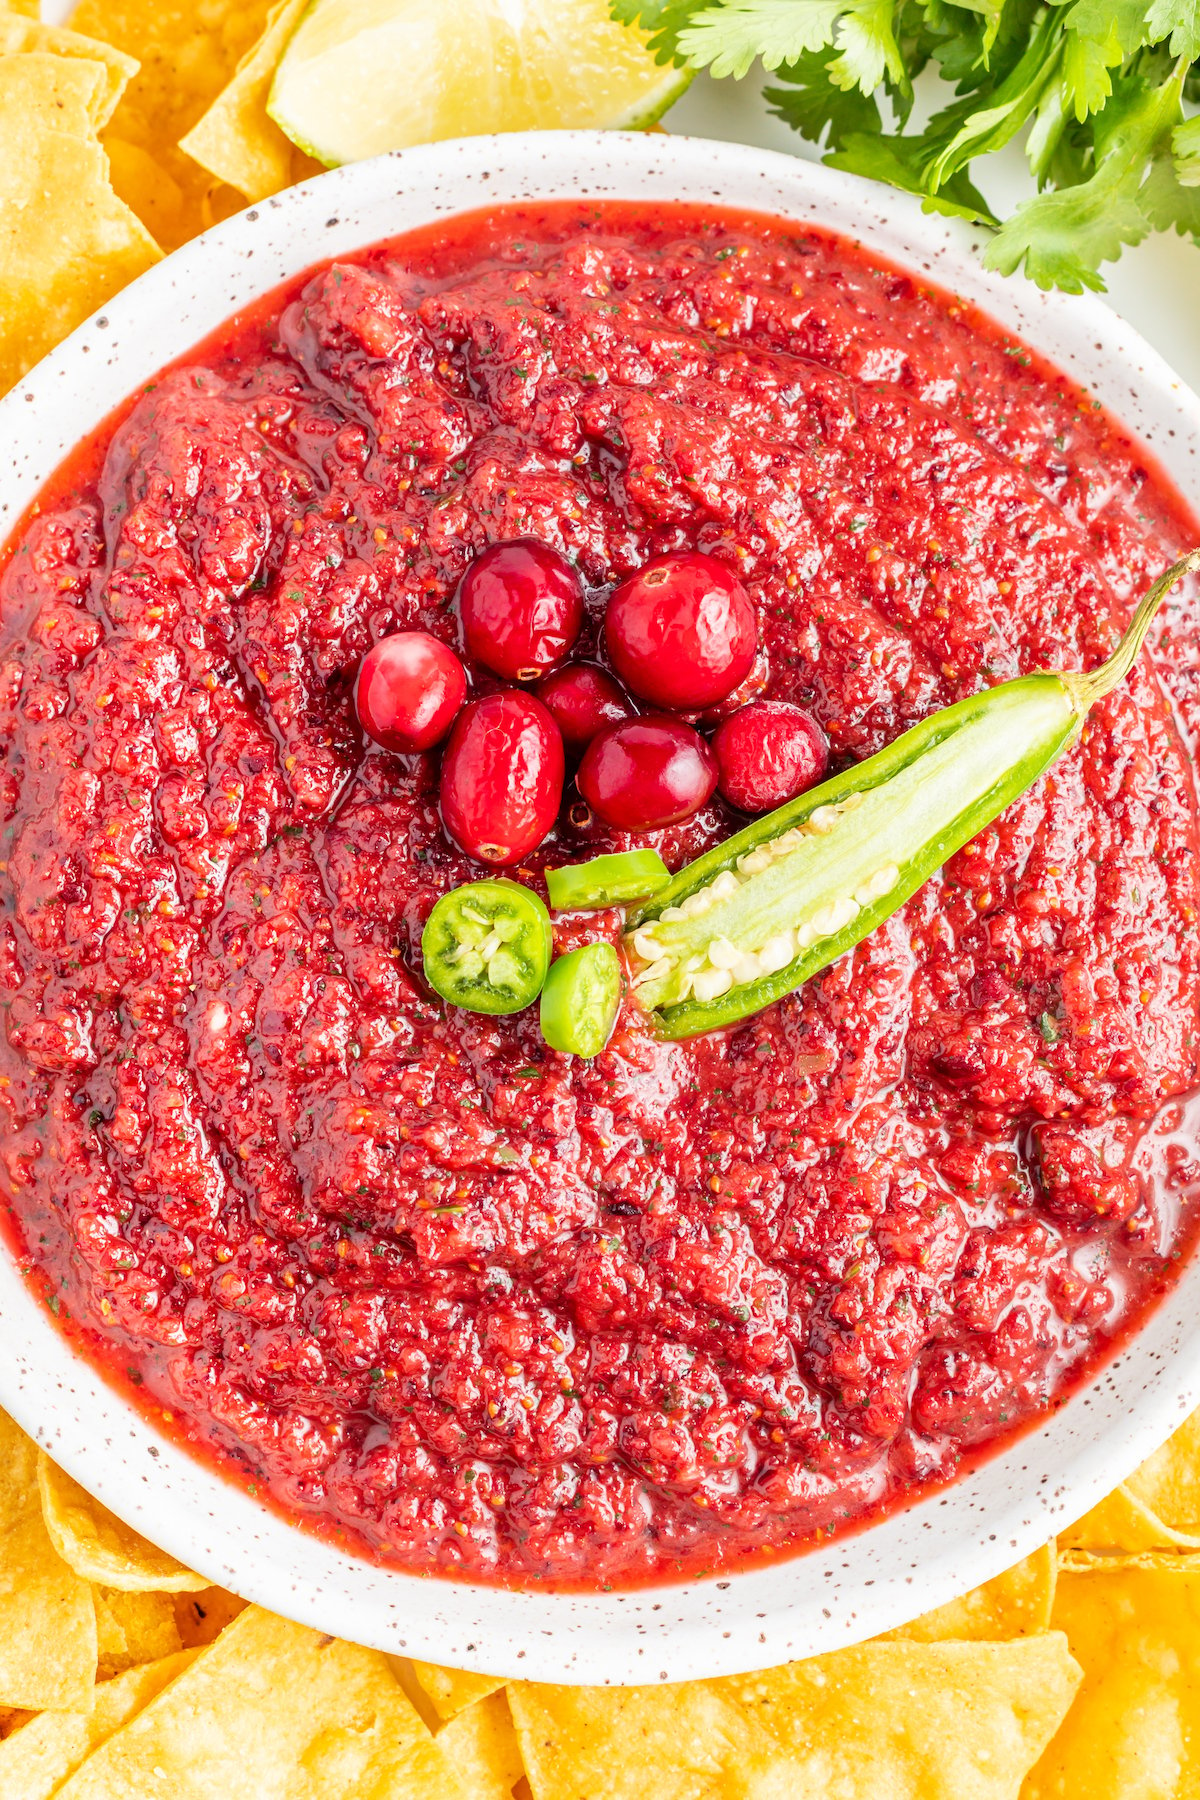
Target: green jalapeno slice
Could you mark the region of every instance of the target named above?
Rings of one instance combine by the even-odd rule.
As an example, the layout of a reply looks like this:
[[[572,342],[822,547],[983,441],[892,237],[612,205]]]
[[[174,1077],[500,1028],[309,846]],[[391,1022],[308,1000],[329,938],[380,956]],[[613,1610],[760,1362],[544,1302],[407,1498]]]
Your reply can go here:
[[[670,873],[658,852],[648,847],[599,856],[581,864],[568,864],[548,871],[546,878],[550,902],[557,911],[599,909],[650,896],[667,886],[671,879]]]
[[[880,752],[761,819],[686,867],[632,918],[624,940],[635,990],[663,1036],[685,1038],[735,1023],[783,997],[872,932],[954,854],[1037,780],[1078,737],[1090,707],[1124,678],[1138,654],[1161,599],[1182,575],[1200,570],[1200,549],[1169,568],[1148,590],[1114,654],[1094,673],[1043,671],[1002,684],[937,712]]]
[[[514,1013],[533,1003],[544,984],[552,951],[552,933],[548,909],[537,895],[519,884],[499,877],[464,885],[439,898],[431,912],[421,937],[426,980],[446,1000],[465,1009],[494,1015]]]
[[[622,960],[616,949],[609,942],[596,942],[582,946],[553,961],[541,995],[540,1020],[543,1037],[553,1049],[592,1059],[605,1048],[613,1029],[620,1006],[622,990]]]

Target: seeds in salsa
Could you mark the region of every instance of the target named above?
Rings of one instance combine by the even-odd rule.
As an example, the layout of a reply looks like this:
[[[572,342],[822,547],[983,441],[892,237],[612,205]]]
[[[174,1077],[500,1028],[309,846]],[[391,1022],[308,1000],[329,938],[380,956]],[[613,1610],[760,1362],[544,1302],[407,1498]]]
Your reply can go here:
[[[863,793],[861,771],[930,717],[1041,669],[1095,670],[1153,577],[1198,538],[1172,490],[1094,402],[961,302],[853,247],[790,223],[728,212],[621,204],[495,209],[316,271],[244,315],[133,398],[121,418],[79,450],[15,537],[0,570],[0,1182],[6,1231],[57,1319],[136,1401],[284,1511],[366,1554],[412,1569],[517,1585],[635,1586],[792,1554],[944,1482],[1044,1416],[1143,1321],[1195,1239],[1200,1169],[1195,1155],[1200,845],[1190,751],[1200,724],[1200,608],[1194,579],[1166,601],[1129,677],[1091,709],[1077,741],[900,906],[780,1000],[728,1026],[687,1039],[664,1038],[636,993],[624,992],[607,1043],[594,1057],[551,1048],[534,1005],[554,950],[565,960],[603,937],[617,950],[615,914],[537,911],[548,870],[653,850],[672,872],[763,825],[713,788],[721,723],[766,702],[800,708],[828,745],[829,778]],[[736,579],[755,623],[753,667],[713,705],[655,709],[703,778],[653,823],[609,820],[569,783],[607,733],[636,721],[597,713],[575,737],[555,714],[547,679],[598,669],[624,694],[605,642],[612,596],[658,558],[697,553]],[[566,559],[583,601],[578,635],[537,688],[493,668],[464,645],[455,607],[466,572],[492,545],[532,540]],[[440,904],[499,870],[539,925],[509,1013],[471,1011],[429,980],[421,939]],[[462,645],[469,694],[446,739],[415,754],[366,745],[354,711],[355,680],[372,647],[397,632]],[[434,960],[450,983],[506,978],[488,908],[446,932],[447,959],[478,931],[479,974]],[[854,894],[917,849],[916,834],[856,875]]]

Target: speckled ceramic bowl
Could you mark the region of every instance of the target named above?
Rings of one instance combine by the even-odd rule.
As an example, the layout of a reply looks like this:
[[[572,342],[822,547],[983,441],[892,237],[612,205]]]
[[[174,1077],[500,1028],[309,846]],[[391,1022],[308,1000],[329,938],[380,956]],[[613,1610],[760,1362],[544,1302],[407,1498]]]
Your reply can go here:
[[[838,1543],[772,1568],[686,1585],[582,1596],[505,1592],[384,1571],[312,1540],[161,1438],[69,1348],[0,1249],[0,1403],[110,1509],[205,1575],[279,1612],[365,1644],[477,1670],[564,1682],[657,1682],[741,1671],[835,1647],[889,1628],[991,1577],[1086,1510],[1153,1449],[1200,1399],[1200,1260],[1195,1263],[1125,1351],[1051,1419],[953,1487]],[[979,304],[1081,382],[1144,439],[1200,509],[1200,403],[1145,343],[1098,301],[1042,294],[1021,280],[1004,281],[982,274],[966,228],[924,216],[907,196],[788,157],[714,142],[657,135],[558,133],[472,139],[423,148],[330,172],[228,221],[148,273],[81,328],[0,405],[3,482],[0,540],[65,453],[132,389],[255,296],[314,262],[463,209],[522,199],[585,195],[734,204],[834,228]]]

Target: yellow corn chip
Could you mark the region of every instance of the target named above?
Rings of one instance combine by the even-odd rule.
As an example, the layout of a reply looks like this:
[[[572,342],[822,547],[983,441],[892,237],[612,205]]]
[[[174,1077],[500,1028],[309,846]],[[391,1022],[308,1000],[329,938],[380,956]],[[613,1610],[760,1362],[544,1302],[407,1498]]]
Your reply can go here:
[[[1061,1632],[1053,1632],[1003,1643],[918,1643],[877,1641],[752,1675],[711,1683],[791,1748],[795,1764],[791,1793],[796,1800],[840,1796],[877,1800],[1012,1800],[1024,1775],[1034,1765],[1066,1715],[1082,1676]]]
[[[1200,1410],[1186,1420],[1182,1427],[1124,1483],[1060,1537],[1060,1547],[1069,1551],[1135,1554],[1163,1549],[1200,1550]]]
[[[183,1646],[176,1619],[174,1595],[164,1593],[132,1593],[104,1588],[94,1588],[98,1637],[98,1680],[104,1681],[135,1666],[158,1661],[179,1651]]]
[[[115,195],[109,183],[106,159],[92,128],[92,115],[109,77],[101,63],[35,52],[0,59],[0,222],[0,389],[2,393],[48,350],[120,288],[158,259],[159,251],[134,214]]]
[[[495,1693],[459,1712],[437,1735],[436,1742],[447,1758],[460,1784],[474,1800],[510,1800],[512,1789],[525,1772],[524,1766],[509,1706],[503,1693]]]
[[[7,10],[36,19],[40,18],[40,0],[5,0]]]
[[[92,122],[99,131],[108,122],[128,82],[138,68],[137,60],[102,42],[65,29],[41,24],[37,20],[35,7],[28,18],[0,8],[0,55],[6,56],[35,51],[99,62],[105,71],[106,78],[93,103]]]
[[[250,1606],[194,1659],[184,1674],[87,1759],[59,1791],[56,1800],[239,1800],[395,1800],[395,1796],[429,1796],[429,1800],[463,1800],[447,1763],[400,1688],[382,1655],[344,1644]]]
[[[221,1588],[211,1587],[194,1594],[179,1594],[174,1597],[176,1622],[184,1647],[202,1647],[214,1641],[231,1621],[245,1610],[246,1603]]]
[[[650,1688],[576,1688],[518,1683],[506,1689],[533,1800],[672,1800],[797,1800],[817,1800],[818,1791],[794,1784],[796,1773],[788,1751],[739,1706],[705,1682]]]
[[[1188,1558],[1169,1568],[1062,1573],[1054,1611],[1054,1624],[1067,1632],[1072,1652],[1084,1668],[1084,1684],[1070,1713],[1022,1791],[1022,1800],[1179,1800],[1200,1793],[1200,1572]]]
[[[1049,1626],[1056,1582],[1056,1550],[1052,1542],[984,1585],[886,1635],[890,1638],[930,1642],[948,1640],[1004,1640],[1044,1631]]]
[[[205,1578],[195,1575],[114,1516],[44,1454],[39,1459],[38,1482],[46,1525],[56,1549],[78,1574],[99,1585],[131,1592],[193,1592],[210,1585]]]
[[[443,1720],[451,1719],[462,1710],[491,1694],[504,1685],[504,1678],[458,1671],[414,1660],[412,1666],[421,1687],[429,1698],[436,1713]]]
[[[6,1415],[0,1412],[0,1704],[25,1709],[91,1709],[97,1660],[97,1629],[91,1589],[58,1556],[43,1523],[36,1478],[37,1449]]]
[[[230,83],[181,142],[181,148],[212,173],[253,202],[320,171],[321,165],[303,156],[267,114],[266,103],[277,64],[310,0],[281,0],[270,13],[263,35],[242,59]]]
[[[48,1800],[84,1759],[138,1712],[188,1666],[194,1653],[179,1653],[152,1664],[137,1668],[97,1686],[91,1713],[43,1712],[34,1715],[0,1745],[0,1792],[6,1800]]]
[[[242,205],[240,195],[218,183],[177,146],[230,81],[240,59],[258,39],[266,23],[270,0],[207,0],[200,6],[185,0],[80,0],[69,21],[74,31],[99,38],[137,59],[141,65],[112,118],[111,135],[123,145],[144,152],[140,161],[124,150],[113,157],[113,185],[167,248],[173,248]],[[135,179],[128,188],[122,185],[132,170]]]

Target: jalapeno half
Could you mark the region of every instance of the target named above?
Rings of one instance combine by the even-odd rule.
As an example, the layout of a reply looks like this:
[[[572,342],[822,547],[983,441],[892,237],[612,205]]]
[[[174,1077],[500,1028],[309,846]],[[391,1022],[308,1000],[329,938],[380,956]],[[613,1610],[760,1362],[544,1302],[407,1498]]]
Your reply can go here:
[[[1200,569],[1200,549],[1169,568],[1149,589],[1114,654],[1094,673],[1042,671],[999,685],[936,713],[876,755],[764,817],[685,868],[633,918],[624,940],[637,993],[666,1037],[685,1038],[734,1023],[784,996],[864,938],[914,893],[945,861],[1017,798],[1077,739],[1090,707],[1124,678],[1138,654],[1161,599],[1181,576]]]
[[[557,910],[587,910],[607,907],[652,895],[668,885],[672,877],[658,852],[648,847],[599,856],[581,864],[570,864],[548,871],[546,878],[551,905]]]
[[[620,1006],[622,987],[622,962],[617,950],[608,942],[594,942],[571,951],[553,962],[541,995],[540,1020],[543,1037],[552,1048],[588,1059],[600,1054],[609,1040]]]
[[[441,996],[455,1005],[486,1014],[510,1014],[525,1008],[538,997],[550,964],[552,936],[549,912],[538,896],[525,887],[504,879],[489,879],[459,887],[437,901],[423,929],[422,948],[426,979]]]

